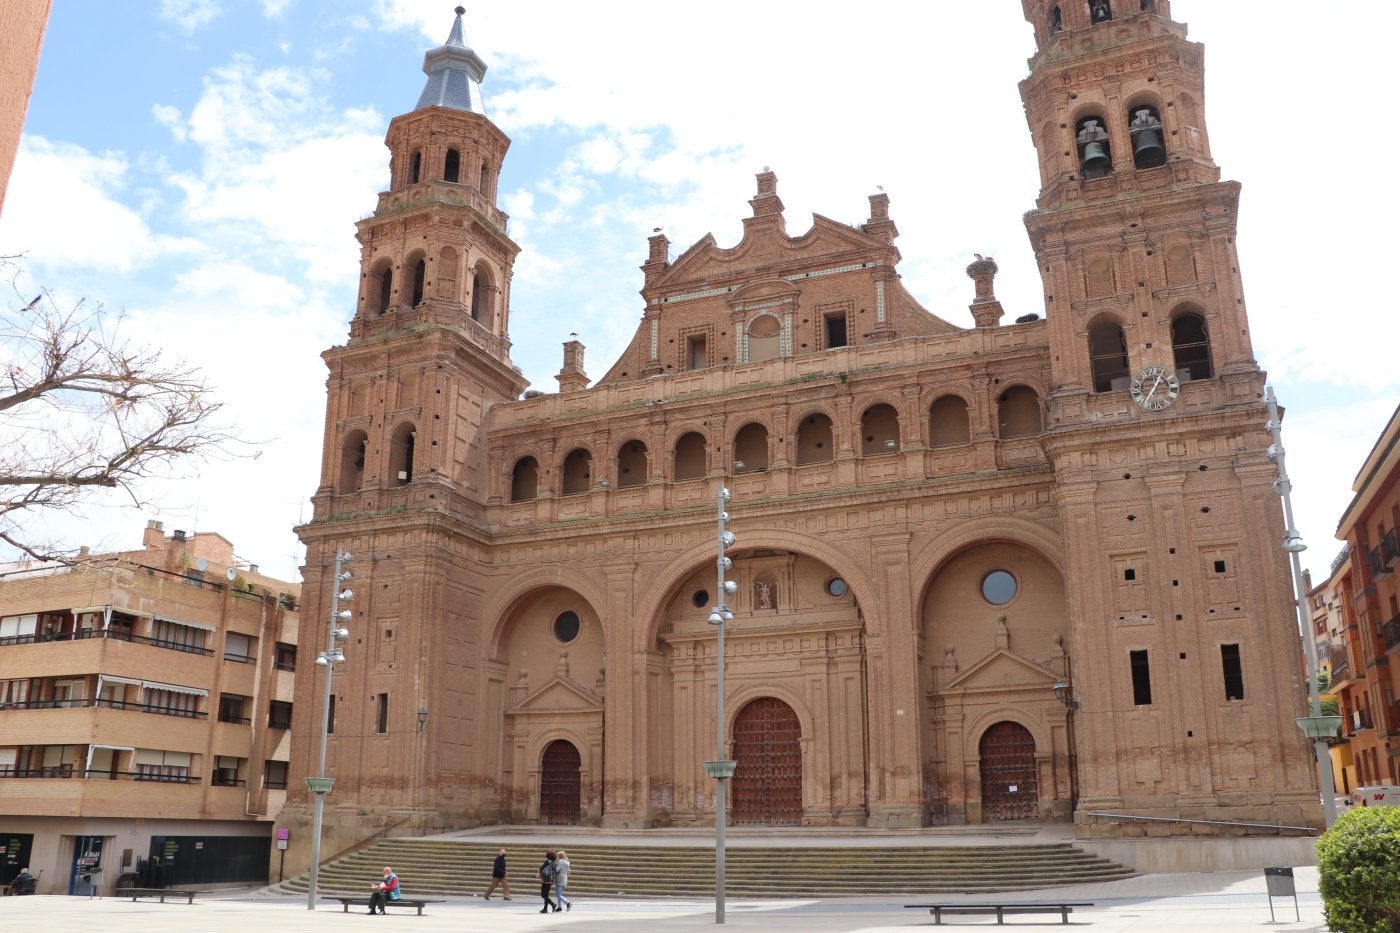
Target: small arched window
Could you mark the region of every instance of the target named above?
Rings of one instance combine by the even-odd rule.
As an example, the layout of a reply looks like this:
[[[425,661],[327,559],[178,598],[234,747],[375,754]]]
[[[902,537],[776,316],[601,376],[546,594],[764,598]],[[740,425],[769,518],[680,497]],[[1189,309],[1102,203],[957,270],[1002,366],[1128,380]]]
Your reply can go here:
[[[471,319],[486,326],[490,326],[490,281],[478,271],[473,273],[472,282]]]
[[[592,465],[590,452],[584,448],[575,448],[566,455],[563,466],[562,495],[570,495],[584,493],[590,490]]]
[[[944,395],[935,400],[930,407],[929,418],[929,447],[943,447],[969,443],[970,439],[970,429],[967,402],[957,395]]]
[[[888,404],[881,403],[870,407],[864,413],[861,420],[862,442],[862,455],[870,456],[897,452],[900,448],[900,428],[898,416],[894,408]]]
[[[424,297],[426,280],[426,260],[420,257],[414,265],[412,297],[412,306],[416,307],[422,303]]]
[[[1130,378],[1126,341],[1122,327],[1115,320],[1102,320],[1089,329],[1089,353],[1094,393],[1111,392],[1115,387],[1114,382]],[[1126,382],[1121,382],[1116,388],[1126,388]]]
[[[370,289],[371,291],[370,300],[372,304],[372,311],[377,314],[383,314],[390,310],[391,306],[393,287],[393,276],[391,264],[386,260],[377,266],[371,277]]]
[[[1076,139],[1082,176],[1086,179],[1094,179],[1106,176],[1111,169],[1112,163],[1109,139],[1104,118],[1100,115],[1093,115],[1080,119],[1076,125]]]
[[[336,491],[343,494],[358,492],[362,484],[367,451],[367,434],[363,431],[353,431],[346,435],[342,445],[339,478]]]
[[[490,185],[491,177],[490,171],[487,165],[483,163],[480,171],[478,189],[484,196],[491,197]]]
[[[998,400],[998,419],[999,435],[1002,439],[1036,435],[1042,431],[1039,395],[1034,390],[1026,386],[1013,386],[1002,393]]]
[[[621,447],[618,454],[618,463],[617,486],[621,488],[640,486],[647,482],[648,464],[647,445],[639,440],[630,440]]]
[[[405,485],[413,480],[416,431],[415,425],[410,422],[405,422],[397,427],[392,435],[390,447],[390,470],[391,482],[400,485]]]
[[[766,471],[768,467],[768,433],[766,427],[759,423],[753,422],[743,426],[735,435],[734,446],[734,473]]]
[[[706,439],[699,432],[688,432],[677,440],[674,452],[674,481],[694,480],[702,478],[706,471]]]
[[[510,501],[513,503],[534,500],[538,493],[538,478],[539,472],[538,463],[534,457],[526,456],[517,461],[512,471],[512,477]]]
[[[1204,317],[1195,313],[1183,313],[1173,319],[1171,329],[1175,367],[1179,378],[1185,376],[1192,380],[1209,379],[1213,374],[1209,338]]]
[[[833,459],[833,436],[831,419],[827,415],[820,413],[814,413],[804,418],[798,427],[797,438],[797,464],[802,465],[829,462]]]
[[[411,155],[410,166],[410,184],[415,184],[419,182],[421,174],[422,162],[422,155],[420,151],[416,151]]]
[[[1134,166],[1139,169],[1154,167],[1165,164],[1167,156],[1164,144],[1162,123],[1155,107],[1143,105],[1130,109],[1129,129],[1133,146]]]
[[[1063,21],[1061,9],[1057,4],[1051,9],[1050,13],[1049,24],[1051,33],[1055,34],[1063,30]]]
[[[1111,21],[1113,17],[1110,0],[1090,0],[1090,9],[1091,23],[1096,24]]]
[[[448,149],[445,158],[443,179],[447,182],[455,183],[459,181],[461,164],[461,157],[460,152],[456,149]]]

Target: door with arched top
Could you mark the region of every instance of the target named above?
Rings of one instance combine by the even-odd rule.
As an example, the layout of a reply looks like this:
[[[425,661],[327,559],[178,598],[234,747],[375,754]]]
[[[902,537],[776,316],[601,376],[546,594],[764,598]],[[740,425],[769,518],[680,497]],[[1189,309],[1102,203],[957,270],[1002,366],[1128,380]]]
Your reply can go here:
[[[1009,721],[1001,721],[990,727],[982,736],[979,743],[979,759],[983,821],[995,821],[1035,819],[1039,816],[1034,737],[1023,725]]]
[[[572,743],[562,739],[551,742],[542,755],[540,786],[540,821],[551,825],[571,825],[579,823],[581,806],[581,755]]]
[[[801,729],[797,714],[785,703],[773,697],[763,697],[748,703],[735,718],[733,752],[737,765],[733,782],[733,824],[738,825],[798,825],[802,816],[802,794]]]

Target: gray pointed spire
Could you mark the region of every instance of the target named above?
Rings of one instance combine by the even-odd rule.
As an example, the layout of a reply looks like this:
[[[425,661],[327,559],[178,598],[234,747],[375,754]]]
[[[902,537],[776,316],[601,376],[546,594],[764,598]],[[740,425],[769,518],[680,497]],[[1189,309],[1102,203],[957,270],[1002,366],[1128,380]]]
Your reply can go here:
[[[446,44],[426,52],[423,67],[429,78],[414,110],[439,106],[485,115],[480,86],[487,68],[479,56],[464,42],[462,18],[466,10],[459,5],[455,9],[456,17]]]

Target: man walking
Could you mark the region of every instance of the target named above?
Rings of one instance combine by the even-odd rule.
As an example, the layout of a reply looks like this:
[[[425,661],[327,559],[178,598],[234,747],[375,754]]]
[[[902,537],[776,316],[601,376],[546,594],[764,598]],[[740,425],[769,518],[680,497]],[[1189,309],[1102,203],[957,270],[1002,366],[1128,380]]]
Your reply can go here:
[[[501,848],[493,862],[492,879],[483,896],[487,901],[499,884],[503,891],[503,899],[507,901],[511,900],[506,865],[507,853],[505,848]]]

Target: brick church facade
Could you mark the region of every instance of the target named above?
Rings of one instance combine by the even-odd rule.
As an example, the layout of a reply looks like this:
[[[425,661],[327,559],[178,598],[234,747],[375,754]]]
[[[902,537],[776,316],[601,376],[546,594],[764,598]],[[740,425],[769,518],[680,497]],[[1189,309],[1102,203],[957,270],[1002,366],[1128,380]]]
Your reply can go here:
[[[714,823],[714,788],[701,763],[715,757],[718,725],[737,768],[728,805],[735,824],[893,828],[1030,819],[1075,820],[1082,835],[1142,832],[1123,816],[1316,824],[1320,819],[1310,752],[1294,722],[1304,691],[1281,522],[1234,241],[1239,190],[1212,162],[1203,106],[1203,54],[1163,0],[1022,0],[1038,46],[1021,90],[1041,172],[1041,196],[1025,219],[1044,281],[1045,307],[1011,322],[995,296],[993,260],[971,264],[974,328],[955,326],[925,308],[902,286],[891,202],[871,195],[868,220],[854,227],[817,216],[809,233],[789,237],[775,173],[761,172],[739,244],[722,249],[708,236],[678,254],[657,234],[645,254],[642,322],[620,358],[592,383],[578,342],[566,344],[557,393],[529,392],[508,351],[513,242],[495,190],[509,141],[481,111],[482,60],[463,41],[461,11],[446,44],[426,54],[424,95],[387,130],[392,181],[359,227],[362,284],[348,342],[323,354],[329,371],[323,460],[313,519],[298,530],[306,544],[305,619],[329,619],[336,549],[354,554],[351,633],[334,673],[327,853],[374,833],[527,822],[633,828]],[[722,485],[732,491],[733,620],[726,625],[726,720],[716,721],[716,499]],[[319,668],[297,684],[293,787],[315,772],[324,683]],[[296,789],[281,821],[304,840],[310,796]]]

